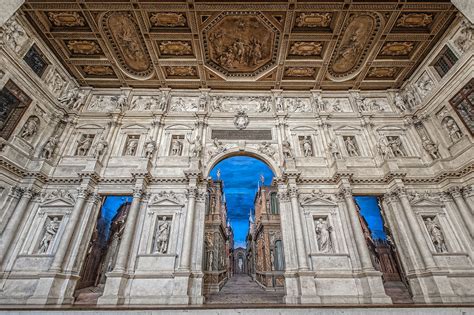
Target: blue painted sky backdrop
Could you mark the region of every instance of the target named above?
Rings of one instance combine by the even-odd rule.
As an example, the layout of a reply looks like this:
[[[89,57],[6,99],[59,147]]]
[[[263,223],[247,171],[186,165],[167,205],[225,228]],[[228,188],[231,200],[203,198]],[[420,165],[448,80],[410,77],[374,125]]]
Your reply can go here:
[[[361,215],[365,218],[372,233],[372,238],[386,240],[386,235],[384,231],[383,225],[383,221],[381,215],[377,197],[375,196],[355,196],[354,198],[360,209]]]
[[[110,195],[112,196],[106,196],[106,197],[101,209],[101,217],[104,219],[105,229],[108,238],[108,233],[112,219],[113,219],[121,205],[127,202],[131,202],[132,200],[132,196],[116,196]]]
[[[224,191],[227,203],[228,215],[234,234],[234,247],[246,247],[245,240],[248,230],[248,221],[250,208],[254,215],[254,200],[261,174],[264,176],[265,185],[270,185],[274,175],[271,169],[263,162],[257,159],[246,156],[234,156],[226,159],[218,163],[212,170],[210,175],[213,179],[217,179],[217,170],[220,169],[221,174],[221,178],[224,182]]]

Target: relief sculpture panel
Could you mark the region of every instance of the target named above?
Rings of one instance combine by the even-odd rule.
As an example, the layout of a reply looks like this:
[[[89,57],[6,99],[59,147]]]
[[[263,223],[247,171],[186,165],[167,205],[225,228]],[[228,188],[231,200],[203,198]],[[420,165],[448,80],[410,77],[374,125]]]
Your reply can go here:
[[[351,79],[359,73],[367,57],[367,53],[373,44],[376,36],[380,29],[380,18],[376,13],[365,13],[353,14],[348,20],[346,24],[345,29],[342,33],[343,35],[336,48],[336,52],[332,57],[330,65],[328,69],[328,75],[331,80],[336,81],[345,81]]]
[[[138,27],[134,19],[130,13],[124,12],[107,12],[102,17],[101,21],[102,29],[106,34],[109,39],[109,44],[112,46],[114,55],[121,69],[129,76],[136,79],[141,80],[149,79],[153,74],[153,69],[151,59],[146,49],[145,44]]]

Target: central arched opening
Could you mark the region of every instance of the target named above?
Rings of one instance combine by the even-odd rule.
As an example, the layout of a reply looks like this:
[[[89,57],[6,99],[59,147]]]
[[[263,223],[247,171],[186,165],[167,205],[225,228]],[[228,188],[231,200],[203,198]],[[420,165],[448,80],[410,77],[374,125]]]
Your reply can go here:
[[[224,158],[217,162],[209,172],[208,183],[208,197],[206,201],[205,226],[203,267],[204,277],[204,289],[207,303],[283,303],[284,283],[284,258],[281,231],[280,207],[277,195],[277,187],[273,184],[274,172],[265,162],[252,156],[238,155]]]

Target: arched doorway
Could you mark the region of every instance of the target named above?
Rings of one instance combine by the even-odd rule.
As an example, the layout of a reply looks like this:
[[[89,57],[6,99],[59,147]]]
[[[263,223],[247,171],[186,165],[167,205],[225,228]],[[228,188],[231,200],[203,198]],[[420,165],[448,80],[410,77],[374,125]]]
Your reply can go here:
[[[208,177],[208,197],[206,201],[205,216],[205,228],[203,257],[204,289],[208,302],[222,302],[218,297],[225,294],[226,290],[240,292],[241,301],[235,296],[233,302],[251,303],[252,295],[258,298],[254,302],[261,303],[269,291],[273,292],[271,302],[282,303],[284,288],[284,264],[283,243],[281,231],[280,209],[277,194],[277,188],[273,180],[275,172],[262,158],[252,153],[243,155],[239,152],[234,152],[215,160],[211,167],[207,171]]]

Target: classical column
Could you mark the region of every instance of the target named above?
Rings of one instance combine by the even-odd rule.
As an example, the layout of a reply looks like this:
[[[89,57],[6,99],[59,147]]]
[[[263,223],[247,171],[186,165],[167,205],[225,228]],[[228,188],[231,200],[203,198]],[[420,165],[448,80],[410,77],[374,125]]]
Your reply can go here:
[[[468,205],[472,215],[474,215],[474,185],[468,185],[462,189],[462,193],[467,205]]]
[[[424,237],[424,232],[421,228],[411,206],[404,188],[400,187],[397,191],[398,196],[400,200],[411,231],[413,237],[420,253],[426,269],[437,267],[436,266],[432,254]]]
[[[129,256],[130,251],[137,222],[138,215],[142,196],[143,196],[143,185],[136,185],[133,192],[133,198],[126,220],[124,231],[122,235],[115,265],[114,272],[124,272],[127,267]]]
[[[472,238],[473,236],[474,238],[474,230],[473,217],[469,208],[464,199],[462,195],[461,190],[459,187],[452,187],[448,192],[450,193],[457,207],[466,226]]]
[[[300,214],[300,210],[298,198],[298,191],[296,186],[290,186],[289,191],[290,200],[291,204],[293,221],[293,225],[295,237],[296,248],[298,260],[298,265],[300,270],[309,270],[306,251],[305,246],[304,237],[302,229],[302,223]]]
[[[180,261],[179,269],[185,271],[189,271],[191,264],[191,257],[192,239],[194,223],[195,209],[197,190],[196,186],[191,186],[188,190],[188,195],[187,193],[188,201],[188,205],[186,214],[186,218],[184,232],[183,242]]]
[[[14,243],[13,240],[15,236],[21,229],[25,217],[25,213],[28,208],[29,203],[32,198],[36,193],[36,191],[29,187],[27,188],[19,188],[16,192],[16,194],[21,194],[21,198],[16,206],[10,219],[2,235],[2,246],[1,251],[0,262],[3,263],[4,259],[7,255],[12,244]]]
[[[346,205],[348,209],[350,221],[354,236],[361,263],[362,270],[373,270],[374,268],[371,260],[370,255],[364,235],[361,225],[358,212],[353,196],[349,187],[344,187],[340,190],[344,197]]]
[[[71,216],[68,222],[65,230],[62,236],[57,250],[55,254],[54,259],[50,268],[51,271],[61,271],[63,262],[67,252],[70,247],[72,239],[81,219],[82,219],[82,214],[84,207],[85,202],[90,192],[87,186],[79,188],[74,208],[73,208]]]

